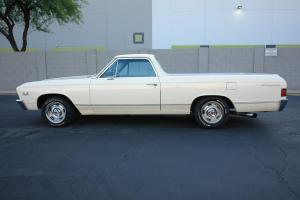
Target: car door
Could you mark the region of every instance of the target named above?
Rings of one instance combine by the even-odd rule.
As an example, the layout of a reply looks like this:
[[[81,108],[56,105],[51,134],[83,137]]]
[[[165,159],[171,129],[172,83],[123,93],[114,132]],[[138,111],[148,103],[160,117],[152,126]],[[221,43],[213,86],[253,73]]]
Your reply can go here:
[[[91,80],[90,93],[91,102],[95,114],[160,114],[160,84],[159,79],[151,63],[148,59],[121,59],[118,59],[102,74],[98,77]]]

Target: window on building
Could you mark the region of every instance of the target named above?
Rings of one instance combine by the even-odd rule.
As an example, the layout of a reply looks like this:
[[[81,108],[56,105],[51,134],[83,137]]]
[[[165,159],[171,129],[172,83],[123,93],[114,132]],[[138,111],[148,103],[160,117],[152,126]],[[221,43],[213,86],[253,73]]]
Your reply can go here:
[[[144,33],[133,33],[133,43],[136,44],[143,44],[144,42]]]

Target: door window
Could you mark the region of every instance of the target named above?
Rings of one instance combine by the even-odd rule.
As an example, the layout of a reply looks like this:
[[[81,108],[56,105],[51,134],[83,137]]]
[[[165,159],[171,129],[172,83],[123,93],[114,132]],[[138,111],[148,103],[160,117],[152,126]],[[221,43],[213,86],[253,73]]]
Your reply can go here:
[[[116,72],[116,68],[117,68],[118,61],[115,61],[101,76],[101,78],[106,78],[115,76]]]

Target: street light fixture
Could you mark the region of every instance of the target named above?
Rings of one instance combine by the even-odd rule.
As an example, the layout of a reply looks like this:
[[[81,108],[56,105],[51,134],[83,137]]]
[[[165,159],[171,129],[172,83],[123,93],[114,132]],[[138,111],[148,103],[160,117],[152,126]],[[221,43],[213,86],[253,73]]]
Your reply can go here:
[[[235,8],[238,10],[242,10],[243,8],[243,6],[241,5],[239,5]]]
[[[243,8],[242,4],[238,4],[236,7],[236,9],[234,13],[236,16],[242,16],[243,14]]]

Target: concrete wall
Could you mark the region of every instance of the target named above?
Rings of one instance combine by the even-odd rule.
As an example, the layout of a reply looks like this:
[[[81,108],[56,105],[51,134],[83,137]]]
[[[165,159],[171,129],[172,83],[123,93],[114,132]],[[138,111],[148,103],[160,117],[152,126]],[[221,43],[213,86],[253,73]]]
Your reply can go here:
[[[69,24],[65,26],[60,26],[55,23],[49,27],[52,33],[46,33],[34,31],[29,34],[29,47],[34,48],[38,48],[44,50],[51,49],[56,47],[73,49],[72,48],[84,47],[93,49],[102,47],[106,49],[114,50],[123,49],[139,49],[152,48],[152,0],[88,0],[88,4],[84,6],[82,11],[83,15],[83,23],[79,25],[73,24]],[[144,32],[144,44],[133,44],[133,32]],[[4,36],[0,34],[0,48],[10,48],[10,45]],[[19,44],[22,37],[22,29],[17,27],[15,33]]]
[[[170,73],[189,72],[236,72],[275,73],[279,74],[287,80],[289,89],[294,90],[300,90],[300,65],[300,48],[278,48],[278,57],[264,57],[264,47],[257,47],[255,48],[205,48],[185,50],[162,50],[118,51],[98,51],[76,52],[49,52],[27,53],[4,53],[0,54],[0,90],[14,90],[16,86],[24,82],[64,76],[80,75],[87,74],[93,74],[101,70],[115,55],[131,53],[151,53],[155,55],[165,70]]]

